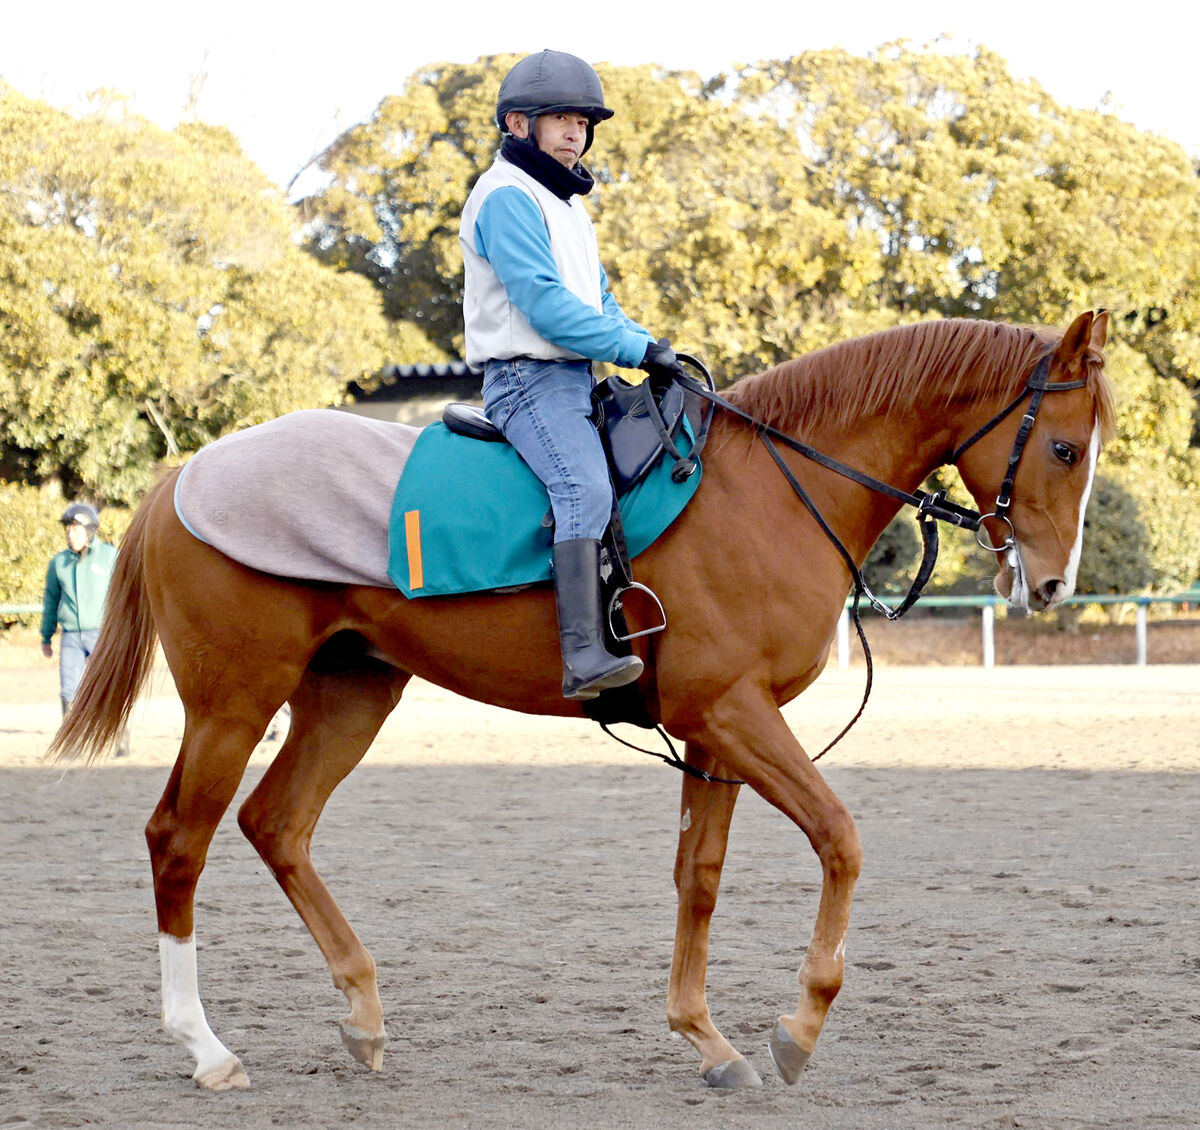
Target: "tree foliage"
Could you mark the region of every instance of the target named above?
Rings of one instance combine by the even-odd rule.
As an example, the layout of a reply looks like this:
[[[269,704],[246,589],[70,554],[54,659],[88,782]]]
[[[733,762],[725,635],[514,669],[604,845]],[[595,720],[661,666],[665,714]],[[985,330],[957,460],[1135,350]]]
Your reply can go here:
[[[0,85],[0,476],[32,483],[58,479],[69,494],[85,492],[101,500],[133,500],[149,484],[157,459],[193,450],[225,431],[274,417],[283,411],[340,401],[348,381],[376,370],[387,357],[390,332],[371,284],[356,275],[329,271],[294,244],[294,216],[279,192],[241,152],[227,131],[193,123],[168,133],[110,103],[80,120]]]

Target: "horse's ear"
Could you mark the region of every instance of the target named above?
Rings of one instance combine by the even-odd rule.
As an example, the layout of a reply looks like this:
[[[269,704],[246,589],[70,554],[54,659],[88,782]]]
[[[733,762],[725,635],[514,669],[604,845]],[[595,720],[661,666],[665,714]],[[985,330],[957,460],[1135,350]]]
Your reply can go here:
[[[1056,351],[1056,359],[1065,368],[1069,368],[1072,362],[1082,357],[1089,348],[1094,320],[1093,312],[1089,311],[1078,316],[1067,329]]]
[[[1095,350],[1103,350],[1107,342],[1110,316],[1106,310],[1101,309],[1096,314],[1091,327],[1090,340],[1091,347]]]

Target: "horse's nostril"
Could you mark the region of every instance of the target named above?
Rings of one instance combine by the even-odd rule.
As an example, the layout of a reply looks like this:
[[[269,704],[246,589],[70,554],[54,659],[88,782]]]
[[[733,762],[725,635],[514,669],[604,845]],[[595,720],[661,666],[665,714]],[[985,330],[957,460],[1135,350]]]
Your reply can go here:
[[[1046,581],[1042,586],[1042,590],[1045,601],[1049,603],[1054,599],[1056,595],[1063,586],[1064,582],[1061,579],[1053,578]]]

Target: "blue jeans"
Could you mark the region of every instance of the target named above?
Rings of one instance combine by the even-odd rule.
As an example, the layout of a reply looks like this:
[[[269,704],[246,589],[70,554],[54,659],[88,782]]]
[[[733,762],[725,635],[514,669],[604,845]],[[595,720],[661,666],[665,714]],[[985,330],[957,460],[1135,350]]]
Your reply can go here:
[[[74,698],[82,678],[87,659],[95,649],[99,633],[98,630],[76,631],[63,630],[61,634],[60,649],[60,696],[65,708]]]
[[[590,421],[592,380],[589,362],[542,361],[522,358],[487,362],[483,384],[484,411],[548,489],[555,523],[555,542],[585,538],[601,539],[612,514],[613,494],[605,455],[598,432]]]

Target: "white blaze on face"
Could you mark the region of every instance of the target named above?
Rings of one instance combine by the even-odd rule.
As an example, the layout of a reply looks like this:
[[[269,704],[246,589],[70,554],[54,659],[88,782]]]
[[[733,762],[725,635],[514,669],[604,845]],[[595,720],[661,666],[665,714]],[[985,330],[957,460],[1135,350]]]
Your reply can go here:
[[[1065,600],[1074,593],[1082,548],[1086,510],[1093,485],[1100,445],[1099,426],[1093,428],[1088,450],[1088,478],[1080,501],[1079,522],[1076,538],[1070,554],[1064,578],[1064,588],[1061,599]]]
[[[159,934],[162,996],[162,1026],[169,1036],[186,1047],[196,1059],[197,1065],[194,1076],[198,1077],[205,1071],[235,1058],[214,1034],[208,1024],[198,990],[196,950],[194,935],[182,940],[166,934]]]
[[[1058,605],[1074,594],[1082,548],[1086,510],[1094,482],[1100,446],[1099,424],[1094,427],[1089,443],[1087,480],[1081,497],[1077,532],[1064,573],[1063,582],[1047,607]],[[1026,572],[1020,554],[1020,548],[1015,542],[1006,552],[1005,559],[1012,573],[1012,584],[1009,599],[1010,604],[1028,611],[1030,594]]]

